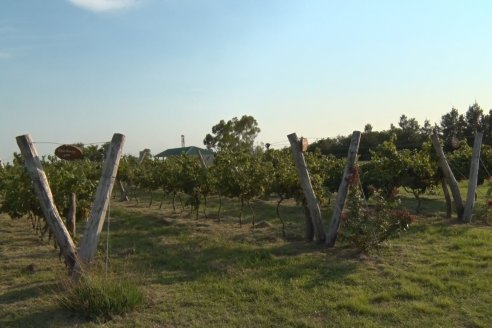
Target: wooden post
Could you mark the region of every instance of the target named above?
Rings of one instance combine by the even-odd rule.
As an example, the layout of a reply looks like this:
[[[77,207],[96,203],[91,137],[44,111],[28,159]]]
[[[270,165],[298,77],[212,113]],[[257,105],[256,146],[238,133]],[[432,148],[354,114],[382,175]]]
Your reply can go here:
[[[114,134],[108,152],[104,165],[100,182],[96,191],[95,201],[92,206],[88,222],[80,245],[79,254],[81,260],[85,265],[91,262],[95,254],[97,247],[99,238],[104,222],[110,199],[113,186],[116,176],[124,142],[125,136],[121,134]],[[80,271],[80,266],[75,271]]]
[[[34,185],[34,190],[39,201],[45,218],[54,236],[64,258],[70,273],[78,263],[75,245],[67,230],[59,213],[55,205],[52,193],[46,176],[36,150],[34,146],[30,135],[26,134],[15,138],[25,161],[25,165]]]
[[[308,207],[305,201],[303,201],[302,207],[304,212],[305,218],[305,239],[307,242],[311,242],[314,238],[314,227],[310,212]]]
[[[126,189],[123,184],[123,182],[119,179],[117,179],[117,185],[119,186],[120,192],[120,201],[129,201],[128,193]]]
[[[435,129],[431,137],[432,143],[438,157],[438,163],[446,179],[446,181],[450,188],[455,204],[458,220],[461,221],[463,216],[464,209],[462,199],[459,188],[458,183],[446,159],[438,138],[437,132]]]
[[[67,228],[73,239],[74,236],[75,238],[76,232],[76,194],[72,192],[70,195],[69,204],[69,209],[67,215]]]
[[[316,235],[319,242],[323,242],[326,238],[325,232],[323,226],[321,212],[319,205],[312,187],[311,181],[308,172],[304,156],[300,149],[300,142],[295,132],[287,136],[290,143],[295,164],[300,181],[301,186],[304,194]]]
[[[360,142],[361,135],[361,131],[354,131],[352,135],[351,142],[349,148],[347,160],[343,175],[342,180],[339,187],[331,221],[330,225],[330,229],[327,236],[326,243],[327,247],[333,247],[335,244],[340,223],[341,216],[345,203],[348,191],[350,178],[353,173],[354,168],[357,157],[358,150]]]
[[[479,166],[480,156],[482,141],[483,133],[477,131],[475,134],[473,151],[471,160],[469,177],[468,186],[467,198],[463,216],[463,221],[467,223],[471,222],[472,214],[474,206],[475,200],[475,195],[477,186]]]

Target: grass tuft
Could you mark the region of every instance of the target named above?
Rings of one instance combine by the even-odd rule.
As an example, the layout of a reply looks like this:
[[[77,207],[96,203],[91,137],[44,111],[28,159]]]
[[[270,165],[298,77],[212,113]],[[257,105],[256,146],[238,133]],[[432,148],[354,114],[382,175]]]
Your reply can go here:
[[[121,315],[129,312],[141,305],[144,301],[144,295],[141,289],[133,282],[128,280],[115,277],[105,277],[101,274],[91,274],[82,278],[78,284],[71,282],[66,283],[65,293],[59,299],[62,306],[78,314],[82,314],[91,319],[96,319],[109,320],[115,315]]]

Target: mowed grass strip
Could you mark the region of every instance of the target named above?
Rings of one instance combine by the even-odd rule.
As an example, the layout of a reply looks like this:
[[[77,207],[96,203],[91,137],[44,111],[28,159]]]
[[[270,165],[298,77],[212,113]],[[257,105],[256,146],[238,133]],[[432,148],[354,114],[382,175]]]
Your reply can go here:
[[[304,243],[302,236],[302,213],[292,201],[281,208],[287,222],[287,238],[282,238],[279,222],[275,215],[274,202],[259,201],[254,204],[258,222],[269,222],[261,228],[251,229],[246,210],[245,224],[239,227],[237,207],[225,204],[221,223],[213,214],[216,208],[212,200],[208,218],[189,217],[186,212],[173,213],[169,206],[159,209],[157,205],[147,208],[143,201],[138,206],[134,203],[113,203],[111,209],[109,268],[112,276],[135,277],[144,292],[144,305],[137,310],[104,322],[93,321],[65,309],[55,301],[62,292],[58,285],[66,271],[52,247],[39,240],[25,220],[14,220],[1,215],[0,243],[2,260],[0,264],[0,327],[44,327],[65,327],[69,325],[83,327],[380,327],[490,327],[492,320],[491,297],[492,269],[492,229],[487,226],[453,224],[439,217],[423,216],[400,238],[391,240],[377,253],[362,256],[342,245],[328,250],[315,243]],[[97,269],[104,268],[105,232],[99,250]],[[32,262],[39,269],[34,272],[24,271]]]

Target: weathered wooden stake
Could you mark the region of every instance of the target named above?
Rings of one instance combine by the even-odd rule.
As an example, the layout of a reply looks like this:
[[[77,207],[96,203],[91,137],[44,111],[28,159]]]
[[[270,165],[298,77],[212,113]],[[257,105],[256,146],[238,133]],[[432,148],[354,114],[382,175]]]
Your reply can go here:
[[[290,143],[295,164],[300,181],[301,186],[305,197],[311,218],[318,241],[321,242],[325,241],[326,237],[322,222],[321,211],[312,186],[304,156],[300,149],[300,142],[295,132],[287,136]]]
[[[462,199],[459,188],[458,183],[446,159],[438,138],[437,132],[435,129],[431,137],[432,143],[438,157],[438,163],[446,179],[446,181],[451,190],[451,193],[453,197],[457,214],[458,221],[462,220],[464,209]]]
[[[123,182],[119,179],[117,179],[117,185],[119,186],[120,192],[120,201],[129,201],[128,193],[126,189],[123,184]]]
[[[350,178],[353,173],[354,168],[357,157],[358,150],[360,142],[361,135],[361,131],[354,131],[352,135],[351,142],[349,148],[346,165],[344,171],[343,175],[342,180],[339,187],[331,221],[330,228],[327,235],[326,244],[329,247],[333,247],[335,244],[340,224],[340,220],[341,216],[345,203],[348,191]]]
[[[39,200],[45,218],[59,246],[70,273],[78,263],[75,245],[55,205],[52,193],[46,176],[36,150],[34,146],[30,134],[19,136],[15,138],[25,161],[25,165],[34,185],[34,190]]]
[[[483,132],[476,132],[475,134],[473,151],[471,161],[469,177],[468,186],[467,198],[463,216],[463,221],[467,223],[471,222],[472,216],[475,200],[475,195],[477,186],[479,166],[480,156],[482,142]]]
[[[304,200],[302,208],[303,208],[304,213],[305,217],[305,239],[308,243],[309,242],[313,241],[314,237],[314,227],[310,212],[308,207],[305,201]]]
[[[125,136],[121,134],[114,134],[112,139],[104,165],[100,182],[96,191],[95,201],[92,206],[88,222],[80,245],[79,254],[80,259],[83,264],[89,264],[92,260],[96,251],[100,234],[105,220],[106,214],[111,196],[112,189],[114,184],[125,138]],[[82,271],[79,266],[75,271]],[[75,272],[78,274],[81,272]]]

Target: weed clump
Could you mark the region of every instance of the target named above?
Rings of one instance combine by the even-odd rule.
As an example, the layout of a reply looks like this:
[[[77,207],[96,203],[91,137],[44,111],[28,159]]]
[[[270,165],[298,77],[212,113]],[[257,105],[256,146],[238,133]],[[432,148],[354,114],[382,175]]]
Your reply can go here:
[[[109,320],[115,315],[120,315],[131,311],[143,303],[144,297],[142,290],[134,282],[116,277],[104,277],[100,275],[93,274],[82,277],[78,283],[71,282],[66,284],[65,293],[60,299],[60,303],[66,308],[72,311],[86,316],[91,319],[98,319]]]

